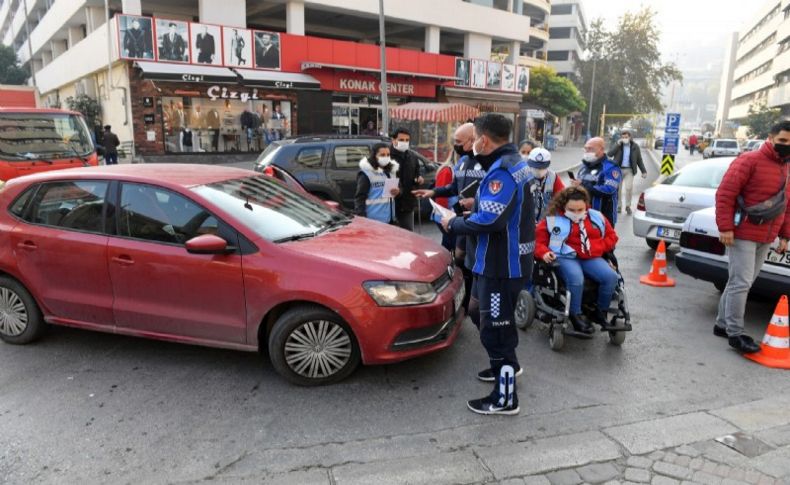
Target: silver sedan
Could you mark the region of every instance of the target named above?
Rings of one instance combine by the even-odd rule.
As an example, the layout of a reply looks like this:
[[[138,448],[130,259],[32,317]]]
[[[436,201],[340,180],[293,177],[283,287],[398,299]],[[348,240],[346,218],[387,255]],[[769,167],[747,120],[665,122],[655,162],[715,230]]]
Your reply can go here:
[[[661,239],[668,245],[678,243],[683,225],[690,213],[700,209],[715,206],[715,194],[721,180],[735,157],[721,157],[692,163],[650,188],[640,195],[633,221],[633,228],[635,236],[645,238],[647,243],[652,249],[656,249]]]

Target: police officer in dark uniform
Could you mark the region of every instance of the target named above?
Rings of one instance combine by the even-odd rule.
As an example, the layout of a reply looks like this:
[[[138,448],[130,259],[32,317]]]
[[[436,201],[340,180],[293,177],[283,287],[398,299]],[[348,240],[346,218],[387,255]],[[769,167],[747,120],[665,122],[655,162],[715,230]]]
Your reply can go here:
[[[516,353],[518,338],[514,320],[514,311],[519,293],[531,280],[535,234],[534,205],[529,186],[530,170],[521,157],[516,146],[508,142],[512,127],[508,119],[498,114],[487,114],[475,119],[475,140],[473,146],[475,157],[486,172],[478,190],[472,212],[468,218],[449,216],[442,220],[443,228],[455,234],[476,237],[473,292],[479,302],[480,320],[480,338],[489,356],[491,369],[497,381],[491,395],[467,402],[469,409],[480,414],[498,414],[513,415],[519,412],[515,380],[519,365]]]
[[[602,138],[596,137],[588,140],[584,146],[583,164],[578,173],[577,180],[571,180],[572,185],[577,186],[581,185],[590,193],[592,208],[601,212],[609,221],[614,228],[616,223],[618,204],[618,188],[622,179],[622,173],[619,167],[608,158],[605,149],[605,142]]]

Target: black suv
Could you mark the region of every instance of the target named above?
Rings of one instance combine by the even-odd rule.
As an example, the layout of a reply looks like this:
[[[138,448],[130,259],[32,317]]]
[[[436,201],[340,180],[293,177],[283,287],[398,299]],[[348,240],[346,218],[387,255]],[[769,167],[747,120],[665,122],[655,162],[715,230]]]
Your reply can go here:
[[[336,201],[344,208],[353,209],[356,183],[360,160],[369,156],[371,148],[375,143],[390,142],[387,137],[329,135],[331,136],[308,136],[276,141],[269,145],[257,159],[254,166],[255,171],[263,172],[268,165],[272,164],[284,169],[298,179],[307,191],[321,199]],[[419,161],[424,182],[423,187],[433,187],[438,166],[417,152],[415,152]],[[430,205],[425,199],[421,204],[421,211],[424,215],[430,212]]]

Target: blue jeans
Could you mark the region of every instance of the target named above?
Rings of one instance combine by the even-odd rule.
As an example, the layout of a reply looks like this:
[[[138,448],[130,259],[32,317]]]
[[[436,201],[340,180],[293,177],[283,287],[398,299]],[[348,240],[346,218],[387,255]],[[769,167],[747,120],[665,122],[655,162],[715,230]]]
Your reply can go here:
[[[105,154],[105,164],[108,165],[117,164],[118,162],[118,153],[116,152],[114,153],[109,153]]]
[[[599,283],[597,305],[602,312],[607,312],[618,282],[618,275],[603,258],[583,259],[572,257],[558,257],[559,269],[560,276],[563,280],[567,289],[571,294],[570,313],[576,315],[581,314],[581,307],[585,276]]]

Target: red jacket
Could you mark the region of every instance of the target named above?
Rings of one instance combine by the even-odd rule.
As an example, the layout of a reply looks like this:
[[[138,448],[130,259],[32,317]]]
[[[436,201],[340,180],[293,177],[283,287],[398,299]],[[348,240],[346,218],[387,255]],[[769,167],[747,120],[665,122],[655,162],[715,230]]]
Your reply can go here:
[[[591,249],[590,254],[582,253],[581,248],[581,240],[579,234],[579,229],[577,224],[571,224],[571,228],[570,233],[565,243],[576,251],[576,254],[579,259],[591,259],[599,257],[606,253],[614,250],[618,239],[617,233],[613,227],[605,217],[603,218],[606,225],[604,237],[601,232],[592,222],[588,216],[584,221],[584,224],[590,241]],[[536,239],[535,258],[541,260],[550,251],[549,247],[550,237],[546,218],[536,226]]]
[[[772,243],[777,237],[790,238],[790,210],[786,210],[785,215],[760,225],[753,224],[744,215],[739,225],[735,226],[734,221],[735,211],[737,206],[736,199],[738,195],[743,196],[745,205],[749,206],[760,203],[773,197],[782,187],[788,174],[788,164],[782,163],[770,142],[765,142],[758,151],[746,152],[733,161],[723,178],[716,192],[716,223],[720,232],[733,231],[736,238],[761,243]],[[790,200],[790,183],[786,188],[786,196]]]
[[[453,179],[453,167],[450,165],[443,165],[437,173],[435,181],[435,187],[443,187],[450,184]],[[449,208],[448,199],[447,197],[436,197],[435,202],[445,208]]]

